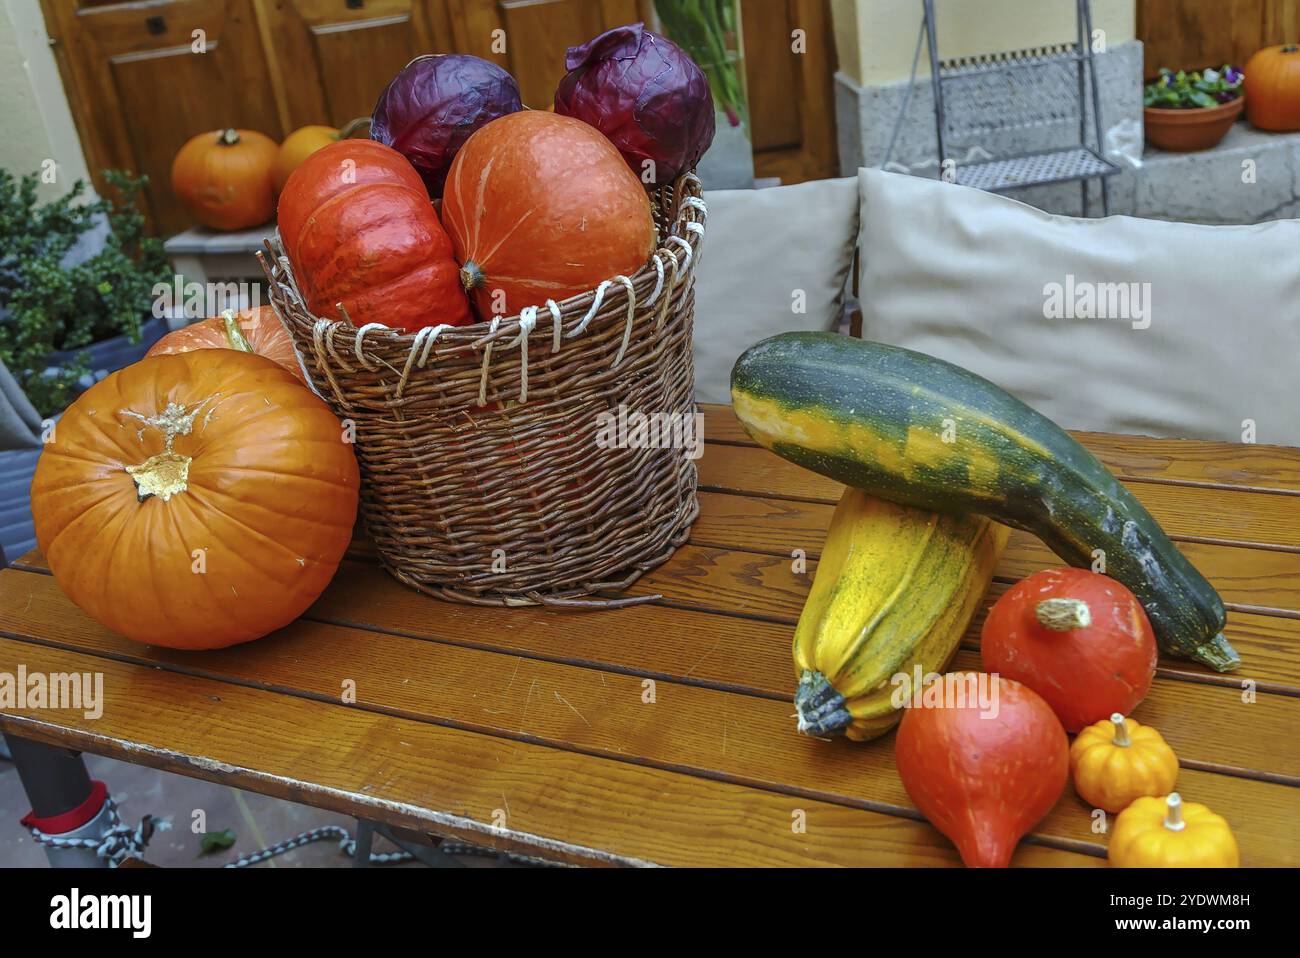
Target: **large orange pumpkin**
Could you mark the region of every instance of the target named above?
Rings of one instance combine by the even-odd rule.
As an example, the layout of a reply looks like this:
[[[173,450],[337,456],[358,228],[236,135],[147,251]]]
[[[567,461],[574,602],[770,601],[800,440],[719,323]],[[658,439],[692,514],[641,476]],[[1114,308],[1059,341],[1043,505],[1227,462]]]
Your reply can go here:
[[[1300,131],[1300,44],[1287,44],[1264,48],[1254,54],[1244,67],[1246,98],[1245,111],[1250,122],[1258,128],[1271,131]]]
[[[274,185],[277,193],[281,192],[289,176],[308,156],[327,145],[350,137],[371,122],[368,116],[351,121],[341,129],[323,125],[311,125],[300,128],[289,134],[279,146],[274,171]]]
[[[157,341],[147,352],[146,356],[162,355],[216,348],[233,349],[265,356],[291,372],[301,381],[307,383],[299,362],[291,338],[271,306],[260,306],[253,310],[240,311],[237,319],[228,309],[226,315],[205,319],[169,333]]]
[[[514,314],[523,307],[578,295],[617,275],[631,275],[648,261],[657,238],[647,191],[605,135],[578,119],[537,111],[523,111],[497,118],[476,131],[460,150],[450,167],[441,214],[450,234],[465,288],[471,291],[482,317]]]
[[[219,648],[258,638],[293,621],[314,601],[332,577],[353,533],[360,478],[353,452],[337,419],[321,400],[270,359],[235,351],[210,349],[146,358],[92,385],[62,416],[37,465],[30,495],[37,539],[61,588],[75,603],[104,626],[138,642],[183,649]]]
[[[199,223],[214,229],[228,231],[244,229],[267,223],[275,213],[273,173],[278,147],[272,139],[256,131],[228,129],[200,134],[190,139],[175,156],[171,172],[172,190],[190,214]]]
[[[308,307],[316,316],[340,319],[339,303],[356,327],[375,322],[407,331],[438,324],[463,325],[472,322],[466,296],[460,287],[450,242],[432,206],[420,176],[399,152],[371,140],[349,139],[336,142],[313,153],[291,174],[279,199],[278,224],[281,237]]]

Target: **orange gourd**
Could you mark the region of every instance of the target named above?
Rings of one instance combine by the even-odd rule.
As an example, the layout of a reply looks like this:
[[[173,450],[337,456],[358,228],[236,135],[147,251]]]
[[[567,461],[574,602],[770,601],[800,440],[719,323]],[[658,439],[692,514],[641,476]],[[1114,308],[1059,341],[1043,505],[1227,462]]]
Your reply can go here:
[[[521,111],[494,119],[470,136],[451,164],[443,197],[442,218],[452,239],[462,283],[472,295],[481,318],[514,314],[524,307],[570,298],[620,274],[630,276],[646,263],[654,248],[656,234],[650,203],[644,188],[611,141],[592,127],[574,118],[538,111]]]
[[[1271,131],[1300,131],[1300,46],[1295,43],[1268,47],[1256,52],[1244,67],[1246,98],[1245,108],[1248,120],[1258,128]]]
[[[1012,586],[995,603],[982,626],[981,655],[983,668],[1027,684],[1050,704],[1068,732],[1076,732],[1117,712],[1127,715],[1147,695],[1154,677],[1159,650],[1148,617],[1133,593],[1119,581],[1086,569],[1056,568],[1038,571]]]
[[[273,172],[278,147],[272,139],[257,131],[227,129],[200,134],[190,139],[175,156],[171,171],[172,190],[192,217],[200,224],[217,230],[230,231],[261,225],[271,220],[275,211]]]
[[[294,170],[314,152],[334,142],[349,138],[370,122],[369,116],[350,121],[341,129],[323,125],[311,125],[302,127],[289,134],[279,146],[274,169],[274,187],[277,194],[282,191],[287,180]]]
[[[201,349],[224,348],[253,353],[267,357],[289,371],[305,384],[306,380],[289,335],[271,306],[262,306],[250,311],[241,311],[237,319],[228,309],[224,316],[205,319],[169,333],[163,337],[148,350],[145,356],[164,355]]]
[[[62,416],[39,460],[30,492],[37,539],[63,592],[99,623],[135,641],[181,649],[219,648],[255,639],[293,621],[314,601],[333,576],[353,533],[360,477],[351,444],[329,407],[285,370],[265,357],[229,350],[203,350],[146,358],[92,385]]]
[[[1048,813],[1063,792],[1068,779],[1068,743],[1064,729],[1046,702],[1026,686],[1001,676],[965,672],[947,674],[921,691],[921,704],[907,707],[896,737],[896,763],[906,792],[924,816],[956,845],[967,867],[1006,867],[1020,838]],[[986,682],[984,702],[976,695],[979,681]]]
[[[279,199],[278,228],[307,307],[318,317],[350,320],[357,328],[372,322],[407,331],[438,324],[465,325],[473,321],[465,294],[460,286],[451,243],[431,204],[424,183],[409,162],[399,152],[374,141],[348,138],[316,150],[291,174]]]

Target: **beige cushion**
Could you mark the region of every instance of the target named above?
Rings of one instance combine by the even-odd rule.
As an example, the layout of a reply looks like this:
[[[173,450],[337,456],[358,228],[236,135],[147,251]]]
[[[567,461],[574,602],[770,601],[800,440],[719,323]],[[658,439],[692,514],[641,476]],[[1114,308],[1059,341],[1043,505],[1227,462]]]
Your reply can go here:
[[[838,324],[857,237],[858,183],[853,177],[756,190],[708,191],[704,198],[708,209],[702,257],[696,270],[694,344],[696,395],[700,402],[730,403],[729,383],[732,366],[742,352],[756,341],[789,330],[830,330]]]
[[[1257,442],[1300,445],[1300,402],[1296,376],[1300,358],[1300,221],[1279,221],[1251,226],[1204,226],[1122,217],[1084,219],[1052,215],[999,195],[915,177],[862,169],[859,176],[862,202],[860,295],[864,314],[864,337],[935,355],[991,379],[1065,427],[1151,435],[1243,441],[1243,421],[1253,420]]]

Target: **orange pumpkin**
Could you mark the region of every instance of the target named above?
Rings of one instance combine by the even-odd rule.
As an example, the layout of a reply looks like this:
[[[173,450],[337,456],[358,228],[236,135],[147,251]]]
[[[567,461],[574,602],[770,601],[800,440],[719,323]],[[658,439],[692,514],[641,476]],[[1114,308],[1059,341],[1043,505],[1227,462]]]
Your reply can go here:
[[[198,224],[229,232],[268,223],[275,211],[273,172],[278,147],[272,139],[256,131],[227,129],[198,135],[189,140],[176,155],[171,170],[172,190]]]
[[[289,623],[306,610],[332,578],[352,535],[358,498],[359,470],[340,423],[321,400],[270,359],[234,350],[204,350],[146,358],[94,384],[64,413],[38,463],[30,492],[37,539],[61,588],[76,604],[104,626],[138,642],[183,649],[218,648],[253,640]]]
[[[241,311],[237,319],[228,309],[224,316],[205,319],[169,333],[156,342],[147,352],[145,356],[164,355],[202,349],[221,348],[253,353],[267,357],[292,373],[305,384],[306,379],[294,349],[292,340],[272,307],[262,306],[250,311]]]
[[[432,206],[421,177],[399,152],[371,140],[349,139],[330,144],[310,155],[290,176],[279,199],[278,226],[283,244],[309,309],[316,316],[343,320],[338,305],[356,327],[373,322],[408,331],[438,324],[463,325],[473,322],[466,296],[460,288],[451,243]]]
[[[1264,48],[1253,55],[1244,67],[1246,96],[1245,108],[1249,121],[1258,128],[1271,131],[1300,131],[1300,44],[1287,44]]]
[[[323,125],[313,125],[305,126],[289,134],[279,146],[274,169],[274,186],[277,193],[282,191],[289,176],[308,156],[331,143],[349,138],[371,122],[368,116],[351,121],[341,129]]]
[[[515,314],[523,307],[570,298],[620,274],[629,276],[646,263],[657,241],[651,206],[644,187],[607,137],[575,118],[538,111],[522,111],[494,119],[473,134],[452,161],[443,198],[442,219],[450,233],[464,288],[472,293],[481,317]]]

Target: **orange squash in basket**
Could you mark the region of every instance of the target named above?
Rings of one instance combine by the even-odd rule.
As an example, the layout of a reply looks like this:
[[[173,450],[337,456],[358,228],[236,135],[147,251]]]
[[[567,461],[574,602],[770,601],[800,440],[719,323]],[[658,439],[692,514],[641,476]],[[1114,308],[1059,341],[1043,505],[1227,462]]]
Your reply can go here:
[[[292,373],[301,381],[307,383],[297,357],[291,338],[271,306],[262,306],[253,310],[240,312],[237,319],[233,314],[205,319],[169,333],[163,337],[148,350],[145,356],[164,355],[206,349],[222,348],[254,353],[267,357]]]
[[[594,128],[574,118],[536,111],[521,111],[492,120],[473,134],[457,154],[448,173],[441,214],[452,240],[463,286],[472,294],[481,318],[517,313],[523,307],[561,300],[591,290],[604,280],[638,271],[652,254],[656,236],[650,201],[643,186],[611,141]]]
[[[279,199],[278,224],[283,244],[308,307],[315,316],[341,320],[339,304],[356,327],[375,322],[408,332],[436,324],[464,325],[473,322],[466,297],[461,287],[450,241],[434,211],[421,178],[401,154],[375,141],[347,138],[313,152],[289,177]]]
[[[61,589],[100,624],[138,642],[182,649],[219,648],[255,639],[292,622],[317,598],[333,576],[353,533],[360,477],[353,450],[339,421],[322,400],[270,359],[232,350],[205,349],[144,359],[91,386],[63,415],[39,460],[30,492],[37,540]]]

